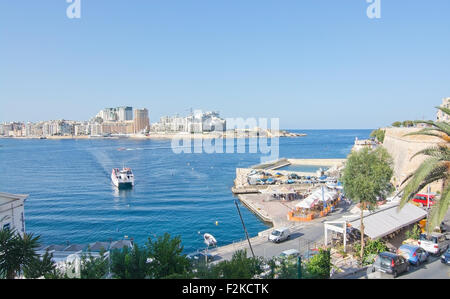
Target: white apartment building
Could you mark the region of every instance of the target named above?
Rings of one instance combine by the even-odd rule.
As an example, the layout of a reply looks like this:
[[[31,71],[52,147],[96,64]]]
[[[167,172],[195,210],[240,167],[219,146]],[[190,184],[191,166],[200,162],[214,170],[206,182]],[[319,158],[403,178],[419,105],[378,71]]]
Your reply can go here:
[[[450,122],[450,117],[446,114],[441,111],[441,110],[438,110],[437,115],[437,121],[440,122]],[[444,107],[450,109],[450,97],[446,98],[444,98],[442,103],[441,107]]]
[[[5,193],[0,193],[0,229],[7,229],[14,230],[23,236],[25,232],[24,206],[24,202],[29,197],[26,195],[21,195]]]

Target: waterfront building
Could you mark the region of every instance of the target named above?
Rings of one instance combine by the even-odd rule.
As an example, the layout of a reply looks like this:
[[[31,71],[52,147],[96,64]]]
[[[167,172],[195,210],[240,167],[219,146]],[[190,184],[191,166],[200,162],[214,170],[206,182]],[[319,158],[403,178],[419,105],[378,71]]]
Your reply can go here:
[[[134,122],[132,121],[111,121],[107,122],[103,122],[101,125],[101,130],[103,135],[108,134],[115,134],[120,135],[133,134],[134,132]]]
[[[450,116],[444,113],[440,110],[438,110],[437,115],[437,121],[440,122],[450,122]],[[444,98],[441,107],[442,107],[450,109],[450,97],[446,98]]]
[[[354,145],[351,151],[359,151],[363,149],[364,148],[374,149],[378,147],[379,144],[374,140],[373,139],[361,140],[359,140],[356,136]]]
[[[220,117],[218,112],[207,112],[202,115],[202,131],[205,132],[222,132],[226,131],[226,121]]]
[[[110,108],[106,108],[100,111],[96,116],[96,117],[100,118],[104,121],[108,122],[119,121],[132,121],[133,119],[133,108],[128,106],[121,106],[123,107]]]
[[[131,107],[119,107],[118,110],[117,115],[118,113],[118,120],[121,121],[132,121],[133,119],[133,108]]]
[[[161,117],[159,122],[152,125],[151,130],[153,132],[165,132],[176,133],[180,132],[189,133],[217,132],[224,132],[226,129],[226,121],[220,117],[218,112],[207,112],[203,113],[201,110],[197,110],[190,115],[186,117],[181,117],[177,115],[172,117],[167,116]]]
[[[18,233],[23,236],[25,232],[24,205],[25,201],[28,197],[27,195],[21,195],[5,193],[0,193],[0,230],[5,229],[14,230]]]
[[[101,136],[103,135],[102,124],[96,122],[92,122],[93,123],[89,123],[88,127],[89,133],[91,136]]]
[[[149,131],[150,127],[149,113],[147,109],[143,108],[145,109],[135,109],[134,112],[134,133],[139,133],[147,131]]]

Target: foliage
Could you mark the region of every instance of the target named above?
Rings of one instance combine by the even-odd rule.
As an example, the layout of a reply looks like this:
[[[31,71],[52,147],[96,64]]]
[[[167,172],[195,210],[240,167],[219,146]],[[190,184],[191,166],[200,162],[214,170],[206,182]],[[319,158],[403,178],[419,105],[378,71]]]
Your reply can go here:
[[[280,260],[280,266],[276,269],[271,269],[276,271],[278,280],[279,279],[297,279],[298,277],[298,266],[296,262],[294,262],[298,259],[288,259],[284,258]]]
[[[252,258],[254,257],[247,258],[247,250],[237,250],[233,255],[231,260],[226,260],[219,263],[215,265],[207,265],[204,263],[198,263],[196,266],[195,273],[194,277],[202,279],[252,279],[263,272],[262,267],[263,262],[261,258]]]
[[[364,248],[363,261],[362,259],[363,265],[368,265],[372,264],[375,258],[379,253],[383,252],[388,251],[388,248],[384,242],[380,240],[368,240]],[[361,245],[360,243],[356,243],[355,242],[354,247],[356,251],[360,251],[361,249]]]
[[[36,257],[28,264],[24,266],[24,276],[30,279],[34,279],[43,277],[48,279],[57,277],[58,276],[55,265],[52,260],[53,254],[47,250],[45,254],[41,257],[43,258]]]
[[[306,277],[318,279],[330,279],[331,263],[331,254],[329,250],[320,249],[318,254],[314,255],[305,265],[305,271]]]
[[[105,249],[101,249],[99,257],[94,257],[89,250],[88,255],[83,255],[81,263],[80,276],[81,279],[100,279],[104,278],[108,274],[109,266],[109,259],[105,255]]]
[[[366,148],[356,152],[352,152],[348,157],[342,178],[344,188],[346,195],[354,201],[360,204],[361,216],[361,223],[360,227],[361,235],[361,245],[360,256],[363,260],[364,248],[364,218],[363,211],[367,208],[371,210],[376,209],[377,199],[384,197],[389,193],[393,191],[393,187],[390,181],[393,174],[393,161],[386,149],[380,147],[374,150]]]
[[[164,235],[159,237],[155,240],[149,238],[147,243],[148,255],[152,260],[149,267],[149,271],[150,277],[158,279],[164,278],[176,275],[180,275],[182,276],[189,272],[190,268],[190,263],[185,254],[182,254],[183,248],[180,237],[171,238],[169,233],[165,233]]]
[[[229,279],[252,279],[256,275],[262,274],[262,260],[259,258],[247,258],[247,250],[237,250],[233,255],[231,261],[225,261],[221,262],[215,267],[215,271],[218,275],[218,278]]]
[[[392,191],[392,186],[390,182],[393,172],[392,166],[393,162],[388,152],[383,148],[380,147],[374,150],[366,148],[350,154],[347,160],[342,179],[346,195],[354,201],[359,203],[363,203],[369,208],[373,208],[376,206],[377,198],[385,196],[387,192]]]
[[[405,127],[413,127],[415,123],[416,122],[414,122],[410,120],[405,120],[407,121],[403,121],[402,126]]]
[[[421,135],[437,137],[443,141],[436,146],[424,149],[415,154],[412,158],[422,155],[426,157],[422,164],[402,182],[404,194],[402,198],[400,207],[403,207],[414,195],[422,190],[428,185],[435,182],[442,181],[441,195],[436,204],[432,208],[430,218],[431,225],[429,225],[429,228],[438,226],[445,216],[450,205],[450,191],[448,181],[450,166],[450,151],[449,147],[450,137],[450,124],[445,122],[421,121],[416,121],[416,123],[425,124],[430,126],[419,131],[407,134],[405,136]],[[440,107],[436,107],[446,114],[450,116],[450,109]]]
[[[0,275],[9,279],[13,279],[22,272],[25,267],[29,267],[36,262],[37,255],[35,251],[39,246],[39,236],[36,237],[31,234],[24,233],[23,236],[10,230],[6,229],[4,230],[0,230]]]
[[[127,247],[125,247],[122,250],[116,249],[111,253],[111,269],[114,278],[125,279],[142,279],[146,278],[149,271],[149,266],[147,262],[148,254],[147,250],[138,246],[136,243],[131,250]]]
[[[421,233],[421,229],[420,225],[416,224],[417,225],[414,225],[412,229],[406,232],[405,235],[407,239],[419,240]]]
[[[375,137],[379,142],[383,143],[385,138],[385,135],[386,131],[381,129],[376,129],[378,130],[374,130],[371,134],[370,137]]]
[[[402,122],[397,121],[393,123],[392,126],[395,127],[401,127],[402,126]]]

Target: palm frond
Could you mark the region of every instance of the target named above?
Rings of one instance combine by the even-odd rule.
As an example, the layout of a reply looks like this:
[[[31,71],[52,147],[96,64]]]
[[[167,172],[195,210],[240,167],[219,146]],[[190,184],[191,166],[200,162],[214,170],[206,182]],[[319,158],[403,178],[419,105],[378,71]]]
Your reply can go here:
[[[447,142],[450,140],[450,135],[449,137],[450,132],[441,131],[441,130],[433,128],[426,128],[416,132],[412,132],[404,135],[402,136],[430,136],[439,138]]]
[[[401,200],[400,205],[401,209],[411,198],[411,197],[415,195],[416,191],[421,185],[430,175],[434,170],[440,166],[441,162],[436,158],[432,157],[425,160],[418,168],[410,178],[408,183],[403,189],[404,194]]]
[[[436,203],[433,207],[431,211],[429,220],[431,225],[429,225],[429,229],[433,229],[435,227],[439,226],[442,219],[444,219],[450,206],[450,187],[448,186],[447,186],[441,195],[441,197]]]
[[[449,109],[445,107],[439,106],[435,107],[440,110],[445,113],[445,114],[450,115],[450,109]]]
[[[439,146],[431,147],[427,148],[418,152],[412,156],[410,160],[411,160],[420,155],[424,155],[434,157],[439,159],[442,161],[449,161],[450,159],[450,148],[446,145],[437,145]]]

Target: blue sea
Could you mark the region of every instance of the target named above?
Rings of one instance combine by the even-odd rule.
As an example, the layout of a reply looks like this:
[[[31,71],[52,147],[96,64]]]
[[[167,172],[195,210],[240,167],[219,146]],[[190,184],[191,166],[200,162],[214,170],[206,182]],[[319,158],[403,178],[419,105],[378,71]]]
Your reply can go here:
[[[58,140],[0,139],[0,192],[29,194],[25,207],[26,231],[39,235],[43,244],[87,243],[132,238],[142,246],[149,237],[159,236],[167,232],[174,236],[180,236],[186,253],[204,248],[202,235],[206,232],[213,234],[221,246],[246,238],[244,233],[231,190],[235,176],[235,169],[259,164],[262,154],[245,153],[177,154],[172,151],[170,140],[93,139],[83,140]],[[304,130],[293,132],[306,133],[307,137],[279,138],[280,158],[345,158],[350,152],[356,136],[360,139],[369,137],[371,130]],[[111,184],[110,177],[111,169],[124,166],[133,168],[137,184],[132,190],[118,191]],[[250,237],[269,227],[243,206],[239,205]]]

